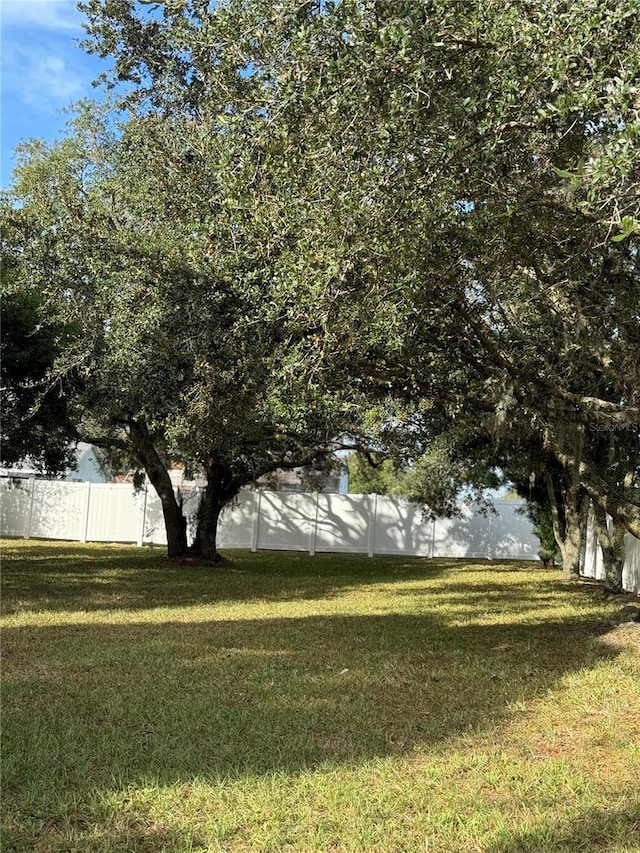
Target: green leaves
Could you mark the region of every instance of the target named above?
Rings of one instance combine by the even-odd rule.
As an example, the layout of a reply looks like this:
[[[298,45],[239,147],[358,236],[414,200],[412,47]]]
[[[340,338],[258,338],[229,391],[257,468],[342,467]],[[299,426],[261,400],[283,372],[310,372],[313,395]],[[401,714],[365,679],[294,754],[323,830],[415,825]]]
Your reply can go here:
[[[618,243],[623,241],[635,234],[640,233],[640,221],[629,216],[624,216],[620,222],[620,233],[616,234],[611,237],[612,242]]]
[[[494,413],[496,430],[539,430],[550,424],[634,418],[640,384],[637,263],[640,4],[591,0],[545,5],[515,2],[474,6],[447,2],[386,4],[285,2],[268,11],[256,0],[203,6],[195,1],[163,6],[163,16],[122,0],[91,0],[86,5],[92,50],[116,58],[112,82],[134,84],[117,104],[129,111],[115,132],[113,116],[83,123],[61,147],[28,151],[17,189],[31,233],[24,247],[30,270],[62,314],[76,317],[108,417],[121,418],[120,405],[151,411],[171,453],[195,457],[217,452],[258,468],[252,448],[269,446],[268,460],[293,452],[281,426],[288,424],[305,447],[321,436],[371,432],[376,402],[395,397],[393,404],[440,409],[444,423],[430,423],[431,438],[452,414]]]
[[[2,261],[2,287],[1,312],[2,338],[0,346],[1,362],[2,436],[0,444],[2,466],[10,467],[28,460],[29,464],[52,475],[65,471],[74,461],[74,453],[70,446],[75,434],[71,401],[78,384],[78,375],[69,372],[63,376],[56,376],[53,369],[55,360],[68,337],[68,330],[56,322],[42,320],[42,297],[28,285],[18,256],[12,256],[5,243]],[[5,242],[9,236],[5,230]]]

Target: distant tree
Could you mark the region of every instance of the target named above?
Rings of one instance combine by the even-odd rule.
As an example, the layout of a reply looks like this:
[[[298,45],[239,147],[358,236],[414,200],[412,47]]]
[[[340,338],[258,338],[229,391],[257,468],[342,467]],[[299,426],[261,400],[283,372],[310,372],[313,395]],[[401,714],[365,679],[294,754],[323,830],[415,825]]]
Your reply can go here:
[[[457,513],[461,496],[490,511],[492,507],[491,493],[512,483],[518,495],[527,501],[529,516],[541,541],[540,558],[553,561],[559,553],[566,581],[577,578],[580,572],[580,561],[586,534],[589,494],[580,482],[578,470],[561,466],[545,444],[544,433],[533,429],[526,418],[504,420],[490,412],[479,412],[471,408],[452,419],[446,407],[417,405],[411,411],[406,403],[404,416],[397,415],[395,421],[408,423],[408,429],[393,425],[379,433],[389,437],[389,452],[400,453],[407,468],[403,492],[413,500],[424,504],[437,514],[450,515]]]
[[[557,482],[553,484],[554,493],[553,501],[556,508],[555,519],[549,492],[549,482],[540,460],[530,458],[512,472],[515,494],[526,501],[526,514],[533,526],[533,531],[540,541],[539,556],[544,565],[553,565],[558,561],[562,561],[562,551],[567,538],[566,527],[566,515],[563,510],[564,505],[562,492]],[[584,524],[579,531],[580,537],[584,536],[585,531]]]
[[[365,454],[354,451],[350,453],[347,462],[347,466],[349,481],[349,493],[359,494],[403,495],[403,475],[393,460],[378,457],[374,454]]]
[[[66,334],[64,327],[54,322],[48,322],[42,318],[42,297],[21,280],[18,261],[5,251],[2,259],[0,366],[1,387],[0,392],[2,413],[1,424],[0,461],[3,466],[9,467],[26,460],[37,469],[50,475],[60,474],[73,464],[75,456],[73,442],[77,436],[69,403],[69,382],[56,381],[53,370],[56,355],[64,346]]]
[[[423,417],[417,411],[410,412],[410,406],[404,406],[392,412],[388,409],[389,421],[375,433],[378,452],[353,453],[348,460],[350,491],[402,496],[422,505],[431,515],[450,516],[458,515],[465,501],[488,510],[492,504],[486,490],[494,490],[504,484],[504,476],[496,467],[496,448],[491,438],[479,432],[477,421],[470,424],[444,422],[437,418]]]

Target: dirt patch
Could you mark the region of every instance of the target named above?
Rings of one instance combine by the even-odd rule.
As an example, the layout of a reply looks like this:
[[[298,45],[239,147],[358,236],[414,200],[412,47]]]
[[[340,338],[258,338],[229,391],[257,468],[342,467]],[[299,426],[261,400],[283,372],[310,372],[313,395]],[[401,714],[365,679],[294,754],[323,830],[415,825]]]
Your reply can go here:
[[[640,652],[640,622],[626,621],[601,636],[600,640],[609,646],[616,649],[633,649]]]

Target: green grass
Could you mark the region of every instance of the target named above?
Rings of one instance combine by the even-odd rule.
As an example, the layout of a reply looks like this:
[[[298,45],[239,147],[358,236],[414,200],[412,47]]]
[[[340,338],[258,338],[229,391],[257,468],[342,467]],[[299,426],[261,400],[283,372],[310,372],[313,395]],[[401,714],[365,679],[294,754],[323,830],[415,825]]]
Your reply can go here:
[[[164,851],[412,851],[423,853],[553,851],[640,851],[640,629],[634,625],[615,627],[621,601],[605,601],[597,588],[561,585],[557,573],[524,563],[233,552],[222,569],[169,564],[158,551],[112,546],[5,541],[3,551],[3,851],[154,853]]]

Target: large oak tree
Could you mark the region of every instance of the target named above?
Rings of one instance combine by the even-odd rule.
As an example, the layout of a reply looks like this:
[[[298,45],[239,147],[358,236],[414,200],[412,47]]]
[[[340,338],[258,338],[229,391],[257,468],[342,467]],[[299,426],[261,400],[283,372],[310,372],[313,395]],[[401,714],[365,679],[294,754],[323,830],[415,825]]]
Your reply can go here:
[[[167,470],[176,462],[202,473],[206,481],[192,553],[212,561],[218,560],[216,537],[219,514],[242,488],[273,469],[326,464],[352,423],[353,398],[347,385],[332,386],[317,332],[322,319],[299,310],[292,293],[297,283],[283,257],[295,243],[298,225],[275,190],[278,176],[256,170],[253,147],[245,144],[245,128],[220,127],[216,133],[184,116],[131,115],[114,127],[112,113],[87,106],[62,144],[31,143],[22,149],[13,190],[16,202],[6,215],[32,292],[39,292],[45,314],[74,330],[54,363],[61,384],[70,374],[83,377],[74,401],[82,415],[77,424],[78,435],[101,446],[128,450],[145,470],[162,501],[170,557],[187,553],[186,525]],[[260,199],[274,192],[274,202]]]
[[[483,4],[426,3],[287,0],[274,6],[248,0],[215,4],[191,0],[152,5],[120,0],[90,0],[82,5],[88,15],[88,49],[116,60],[109,82],[129,86],[119,102],[129,113],[128,149],[120,144],[115,229],[104,216],[110,194],[99,191],[105,257],[140,253],[140,269],[153,271],[154,290],[166,297],[158,281],[181,281],[168,295],[176,316],[192,309],[213,330],[230,315],[201,300],[204,293],[216,293],[252,329],[280,329],[281,341],[267,333],[263,359],[281,358],[295,376],[303,362],[312,366],[310,399],[330,401],[329,388],[356,388],[373,398],[396,398],[451,419],[486,416],[494,426],[533,438],[563,472],[565,516],[580,515],[583,494],[639,536],[640,284],[637,273],[639,160],[640,4],[593,0]],[[201,414],[206,384],[187,398]],[[569,546],[569,572],[577,571],[576,537]],[[259,319],[245,309],[258,299],[266,306]],[[192,281],[207,281],[194,300]],[[201,448],[198,430],[184,430]],[[138,197],[121,202],[135,185]],[[111,268],[111,293],[119,272]],[[225,275],[235,284],[227,294]]]

